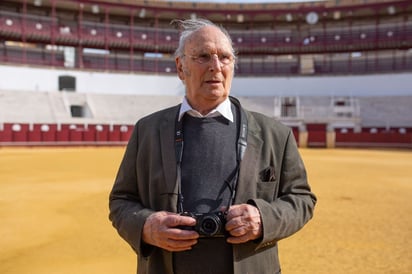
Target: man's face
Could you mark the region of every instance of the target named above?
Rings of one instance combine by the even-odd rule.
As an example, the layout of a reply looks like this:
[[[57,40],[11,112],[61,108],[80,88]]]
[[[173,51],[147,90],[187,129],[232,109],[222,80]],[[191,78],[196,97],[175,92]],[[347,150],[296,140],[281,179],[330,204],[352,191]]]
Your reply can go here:
[[[179,77],[184,83],[186,87],[186,96],[190,105],[195,109],[204,114],[211,110],[226,99],[229,95],[234,72],[234,58],[231,45],[227,38],[218,28],[211,26],[207,26],[194,33],[187,39],[184,50],[184,56],[175,58]]]

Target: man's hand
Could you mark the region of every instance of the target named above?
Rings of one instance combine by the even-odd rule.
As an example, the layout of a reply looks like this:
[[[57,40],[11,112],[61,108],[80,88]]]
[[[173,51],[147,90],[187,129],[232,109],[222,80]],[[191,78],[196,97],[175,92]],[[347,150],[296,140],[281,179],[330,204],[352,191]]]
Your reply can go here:
[[[192,246],[196,244],[199,237],[198,233],[194,231],[178,229],[178,226],[194,226],[197,221],[193,218],[185,216],[181,216],[177,214],[164,211],[160,211],[149,216],[146,221],[143,228],[143,240],[145,243],[159,247],[169,251],[181,251],[190,250]]]
[[[263,228],[262,227],[260,212],[255,206],[247,204],[240,204],[238,205],[234,205],[229,208],[228,213],[226,217],[226,224],[225,229],[229,232],[231,236],[226,241],[233,244],[243,243],[248,241],[257,239],[261,237]]]

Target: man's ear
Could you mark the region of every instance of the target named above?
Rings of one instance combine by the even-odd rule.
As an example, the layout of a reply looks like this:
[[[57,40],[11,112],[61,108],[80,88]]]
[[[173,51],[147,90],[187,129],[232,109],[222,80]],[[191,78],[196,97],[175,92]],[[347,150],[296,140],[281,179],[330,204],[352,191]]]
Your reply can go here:
[[[178,57],[176,57],[175,62],[176,62],[176,66],[179,79],[183,81],[185,78],[185,69],[183,68],[183,64],[181,59]]]

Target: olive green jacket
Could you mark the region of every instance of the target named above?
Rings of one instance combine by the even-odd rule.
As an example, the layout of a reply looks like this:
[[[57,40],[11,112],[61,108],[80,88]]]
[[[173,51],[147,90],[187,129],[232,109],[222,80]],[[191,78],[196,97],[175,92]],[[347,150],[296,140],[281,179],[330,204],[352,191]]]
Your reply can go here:
[[[263,227],[263,237],[258,241],[252,241],[242,244],[233,245],[233,265],[235,274],[266,274],[281,273],[278,256],[277,241],[293,234],[303,227],[312,217],[316,199],[308,184],[304,164],[299,154],[294,136],[291,129],[268,117],[254,112],[246,111],[248,123],[247,148],[241,164],[235,200],[235,204],[246,203],[253,203],[260,211]],[[138,256],[138,274],[173,274],[172,253],[146,244],[142,240],[142,231],[146,218],[155,211],[165,210],[176,213],[177,207],[176,162],[175,153],[175,121],[180,105],[154,113],[138,121],[135,127],[128,144],[110,195],[110,219],[120,235],[134,249]]]

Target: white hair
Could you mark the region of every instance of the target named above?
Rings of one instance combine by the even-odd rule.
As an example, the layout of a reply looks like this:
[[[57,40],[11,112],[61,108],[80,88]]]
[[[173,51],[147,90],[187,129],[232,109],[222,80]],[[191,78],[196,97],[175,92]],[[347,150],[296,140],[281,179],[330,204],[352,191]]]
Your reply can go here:
[[[175,25],[180,31],[180,35],[179,42],[178,46],[175,52],[175,57],[182,57],[184,54],[184,49],[187,38],[191,36],[194,33],[202,28],[207,26],[211,26],[215,27],[221,31],[227,38],[229,42],[233,56],[236,56],[232,40],[229,34],[225,28],[221,26],[217,25],[210,21],[206,19],[199,18],[199,19],[176,20],[172,20],[171,24]]]

